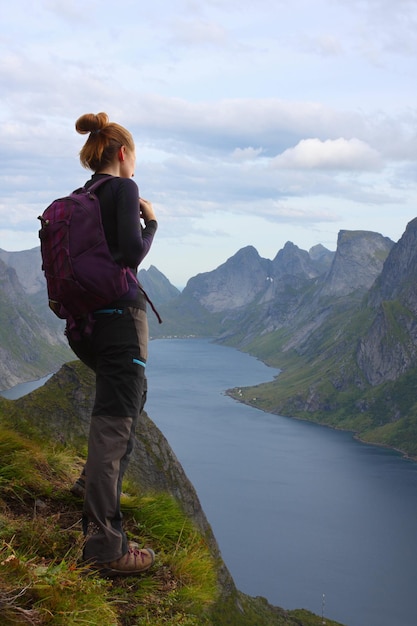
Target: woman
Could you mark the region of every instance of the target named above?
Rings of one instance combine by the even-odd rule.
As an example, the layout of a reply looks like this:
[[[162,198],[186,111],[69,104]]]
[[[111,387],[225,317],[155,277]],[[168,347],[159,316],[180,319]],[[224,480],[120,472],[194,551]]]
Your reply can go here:
[[[83,527],[85,536],[84,559],[106,575],[133,575],[143,572],[153,564],[155,556],[151,549],[139,549],[138,544],[128,541],[123,529],[120,502],[122,481],[133,447],[136,422],[146,398],[146,384],[145,369],[147,357],[148,329],[146,311],[146,297],[136,279],[137,268],[150,249],[157,227],[155,214],[151,203],[139,197],[138,187],[133,180],[135,165],[135,145],[130,132],[120,125],[110,122],[107,113],[84,114],[76,122],[76,132],[90,135],[80,152],[80,163],[94,172],[86,187],[103,178],[109,179],[97,189],[105,235],[113,258],[120,264],[133,270],[129,275],[129,289],[124,296],[94,313],[94,324],[92,334],[84,337],[67,330],[69,344],[79,359],[96,372],[96,391],[89,432],[87,461],[84,474],[81,480],[85,480]]]

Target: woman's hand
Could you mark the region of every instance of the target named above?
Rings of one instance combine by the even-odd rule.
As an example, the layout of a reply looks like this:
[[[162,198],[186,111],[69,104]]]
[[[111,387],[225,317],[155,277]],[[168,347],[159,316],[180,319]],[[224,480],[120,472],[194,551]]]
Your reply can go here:
[[[144,221],[146,226],[149,221],[154,220],[156,220],[156,218],[154,210],[151,202],[142,198],[139,198],[139,202],[140,216]]]

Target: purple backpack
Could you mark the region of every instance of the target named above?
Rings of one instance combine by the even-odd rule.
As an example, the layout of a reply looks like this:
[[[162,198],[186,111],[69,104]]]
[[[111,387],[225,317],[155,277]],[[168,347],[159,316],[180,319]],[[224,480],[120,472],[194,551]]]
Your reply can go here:
[[[128,291],[127,274],[133,272],[115,262],[109,250],[103,228],[99,201],[95,193],[98,187],[110,179],[106,178],[98,181],[87,188],[78,189],[66,197],[56,200],[50,204],[39,218],[42,224],[39,233],[41,245],[42,267],[46,280],[50,307],[57,316],[64,319],[84,317],[93,311],[102,308],[120,297]]]

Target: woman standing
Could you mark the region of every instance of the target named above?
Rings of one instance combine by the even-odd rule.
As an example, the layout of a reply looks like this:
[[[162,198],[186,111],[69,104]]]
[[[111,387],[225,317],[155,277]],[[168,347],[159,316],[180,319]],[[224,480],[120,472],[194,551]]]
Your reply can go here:
[[[122,297],[94,313],[94,323],[92,334],[88,336],[74,334],[67,328],[68,340],[73,352],[96,373],[96,391],[90,426],[86,467],[83,518],[83,528],[85,536],[84,559],[104,574],[110,576],[139,574],[153,565],[155,555],[151,549],[140,549],[138,544],[128,541],[123,529],[120,499],[122,482],[133,448],[136,422],[146,400],[146,384],[145,369],[147,357],[148,329],[146,310],[146,297],[136,278],[137,268],[150,249],[157,227],[155,214],[151,203],[139,197],[138,187],[133,180],[135,165],[135,145],[131,134],[124,127],[109,121],[107,113],[96,114],[85,114],[78,119],[75,126],[78,133],[90,135],[80,152],[81,165],[95,172],[85,186],[87,188],[100,179],[107,179],[96,192],[99,199],[103,226],[109,249],[115,261],[133,271],[128,273],[129,289]]]

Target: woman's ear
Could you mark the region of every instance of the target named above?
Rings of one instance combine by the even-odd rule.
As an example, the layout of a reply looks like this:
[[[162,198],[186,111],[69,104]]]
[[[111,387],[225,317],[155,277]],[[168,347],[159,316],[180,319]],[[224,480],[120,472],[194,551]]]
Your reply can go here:
[[[126,150],[125,146],[121,146],[120,151],[119,149],[118,157],[120,162],[124,162],[125,158],[125,154]]]

